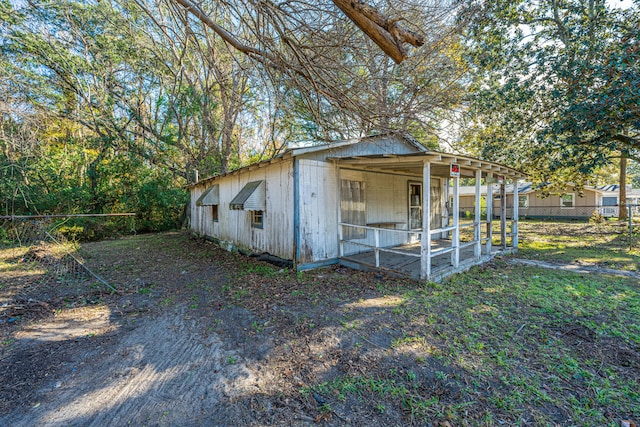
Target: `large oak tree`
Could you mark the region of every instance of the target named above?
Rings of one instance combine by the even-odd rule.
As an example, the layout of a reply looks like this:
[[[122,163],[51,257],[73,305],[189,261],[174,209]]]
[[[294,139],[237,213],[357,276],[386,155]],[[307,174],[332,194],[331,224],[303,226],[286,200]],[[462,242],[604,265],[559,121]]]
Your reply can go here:
[[[482,156],[517,164],[540,182],[585,183],[595,170],[622,157],[632,157],[640,151],[640,14],[638,0],[627,11],[613,7],[604,0],[481,1],[465,0],[463,16],[469,24],[466,32],[469,57],[475,67],[473,91],[471,96],[467,146]]]

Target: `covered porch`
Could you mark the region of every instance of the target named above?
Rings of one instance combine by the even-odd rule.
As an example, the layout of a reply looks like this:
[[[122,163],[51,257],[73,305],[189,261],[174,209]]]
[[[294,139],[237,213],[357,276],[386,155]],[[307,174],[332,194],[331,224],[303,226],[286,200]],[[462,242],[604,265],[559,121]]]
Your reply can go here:
[[[450,154],[429,152],[401,155],[381,155],[333,158],[337,165],[340,199],[338,214],[339,263],[355,268],[383,270],[425,280],[436,281],[454,273],[487,261],[497,254],[516,251],[518,246],[518,206],[509,209],[511,216],[507,217],[505,185],[525,177],[518,171],[495,163]],[[475,185],[475,208],[473,214],[460,213],[459,188],[462,179]],[[501,201],[499,212],[492,212],[493,203],[485,202],[499,196]],[[498,194],[494,194],[491,183],[500,182]],[[514,199],[518,200],[518,185],[513,185]],[[486,198],[481,195],[484,185]]]

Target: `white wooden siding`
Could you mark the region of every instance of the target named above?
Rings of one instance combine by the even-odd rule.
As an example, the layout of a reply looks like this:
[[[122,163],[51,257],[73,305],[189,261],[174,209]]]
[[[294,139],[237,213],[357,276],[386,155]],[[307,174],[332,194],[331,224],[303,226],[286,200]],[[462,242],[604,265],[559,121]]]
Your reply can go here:
[[[237,246],[257,252],[266,252],[285,259],[293,259],[293,191],[292,160],[288,160],[247,171],[245,173],[226,176],[210,183],[219,185],[219,221],[215,222],[211,219],[211,207],[196,206],[195,202],[205,189],[205,185],[192,188],[191,201],[191,226],[194,231],[220,240],[223,246],[227,244]],[[251,212],[247,210],[229,210],[229,203],[249,181],[265,180],[266,194],[263,229],[251,227]]]
[[[307,263],[329,259],[337,258],[338,254],[337,233],[337,214],[339,191],[336,166],[332,163],[313,160],[299,159],[298,169],[299,189],[299,254],[298,263]]]

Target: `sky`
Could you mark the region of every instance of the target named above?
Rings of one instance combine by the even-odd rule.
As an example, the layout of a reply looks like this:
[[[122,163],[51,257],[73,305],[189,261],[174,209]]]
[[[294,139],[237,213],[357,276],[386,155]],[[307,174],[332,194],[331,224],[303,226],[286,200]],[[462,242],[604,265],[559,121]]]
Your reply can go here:
[[[616,7],[624,9],[631,7],[633,3],[633,0],[607,0],[607,4],[613,7]]]

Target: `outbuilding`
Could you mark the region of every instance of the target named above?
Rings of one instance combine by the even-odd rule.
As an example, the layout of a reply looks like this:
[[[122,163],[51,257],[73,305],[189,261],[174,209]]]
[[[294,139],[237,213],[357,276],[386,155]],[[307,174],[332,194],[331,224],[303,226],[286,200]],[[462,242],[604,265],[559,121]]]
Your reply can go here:
[[[479,208],[483,186],[490,194],[493,190],[492,182],[500,183],[499,191],[505,191],[507,181],[512,183],[525,177],[522,173],[506,166],[470,157],[428,150],[408,136],[383,135],[321,145],[292,148],[273,158],[225,174],[204,179],[190,186],[191,196],[191,229],[215,241],[225,248],[268,254],[290,262],[298,271],[337,263],[355,268],[384,270],[427,280],[436,280],[489,259],[499,253],[515,251],[518,245],[517,205],[508,219],[506,206],[500,206],[499,221],[493,221],[493,214],[482,218],[478,208],[474,217],[466,220],[459,215],[459,182],[462,177],[474,179],[476,192],[474,200]],[[515,192],[513,199],[518,200],[517,185],[512,187]]]

